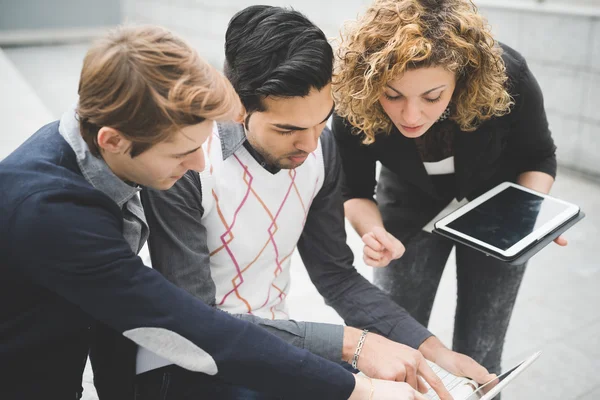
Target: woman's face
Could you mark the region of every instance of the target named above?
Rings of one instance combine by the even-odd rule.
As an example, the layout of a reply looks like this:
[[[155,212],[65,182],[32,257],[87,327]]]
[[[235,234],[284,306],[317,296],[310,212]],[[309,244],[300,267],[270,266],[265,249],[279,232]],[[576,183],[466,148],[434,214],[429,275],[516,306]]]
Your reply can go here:
[[[455,74],[441,67],[429,67],[406,71],[402,76],[387,83],[379,100],[384,110],[401,133],[407,137],[414,138],[421,136],[437,121],[448,105],[452,97],[456,83]]]

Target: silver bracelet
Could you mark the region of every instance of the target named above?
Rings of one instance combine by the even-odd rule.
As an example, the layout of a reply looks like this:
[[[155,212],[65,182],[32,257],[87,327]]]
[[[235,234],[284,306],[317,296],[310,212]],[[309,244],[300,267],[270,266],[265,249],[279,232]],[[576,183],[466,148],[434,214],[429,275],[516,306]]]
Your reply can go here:
[[[366,329],[364,329],[359,339],[359,341],[353,357],[352,363],[352,367],[356,370],[358,370],[357,365],[359,357],[360,354],[362,349],[367,335],[369,331]]]

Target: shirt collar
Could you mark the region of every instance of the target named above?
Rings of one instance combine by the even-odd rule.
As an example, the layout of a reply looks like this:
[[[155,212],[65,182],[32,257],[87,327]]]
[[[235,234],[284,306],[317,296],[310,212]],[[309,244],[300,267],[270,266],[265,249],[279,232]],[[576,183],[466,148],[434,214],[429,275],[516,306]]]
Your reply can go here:
[[[236,152],[243,144],[246,140],[246,137],[243,125],[236,123],[226,122],[228,123],[217,123],[217,126],[221,143],[222,149],[223,160],[225,160]]]
[[[237,151],[240,147],[244,146],[255,160],[270,173],[275,174],[279,172],[280,168],[268,164],[264,157],[255,149],[251,145],[247,140],[247,139],[243,125],[238,123],[218,123],[217,125],[222,148],[223,160],[225,160]]]
[[[121,207],[142,189],[129,185],[119,178],[113,172],[101,157],[96,157],[91,153],[80,132],[78,118],[74,107],[62,115],[59,126],[59,132],[71,147],[75,153],[78,165],[85,179],[97,189],[103,192]]]

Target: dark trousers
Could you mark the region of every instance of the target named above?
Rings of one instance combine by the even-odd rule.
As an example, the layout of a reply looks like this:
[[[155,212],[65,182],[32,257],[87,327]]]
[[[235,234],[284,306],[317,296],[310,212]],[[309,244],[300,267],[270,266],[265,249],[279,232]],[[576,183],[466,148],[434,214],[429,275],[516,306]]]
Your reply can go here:
[[[170,365],[138,375],[136,379],[136,391],[135,400],[197,400],[201,399],[222,400],[278,400],[279,398],[264,394],[226,382],[216,377],[188,370],[174,365]]]

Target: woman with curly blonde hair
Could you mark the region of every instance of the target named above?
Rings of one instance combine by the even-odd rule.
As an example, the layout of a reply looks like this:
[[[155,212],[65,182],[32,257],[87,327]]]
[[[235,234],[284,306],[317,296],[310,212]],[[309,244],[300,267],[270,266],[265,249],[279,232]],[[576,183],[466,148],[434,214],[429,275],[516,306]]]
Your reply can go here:
[[[454,243],[422,229],[453,200],[472,199],[507,179],[545,193],[551,189],[556,171],[555,147],[549,131],[540,88],[522,56],[516,51],[494,40],[483,18],[469,0],[376,0],[360,18],[347,28],[342,35],[334,84],[334,96],[338,107],[332,127],[341,151],[344,173],[345,214],[364,241],[364,260],[369,265],[382,268],[374,270],[375,283],[423,324],[427,325],[438,284]],[[515,300],[526,266],[514,267],[463,246],[456,247],[458,295],[453,344],[454,350],[469,355],[491,372],[499,373],[503,343]],[[377,180],[376,161],[383,165]],[[567,242],[560,237],[557,242],[563,245]]]

